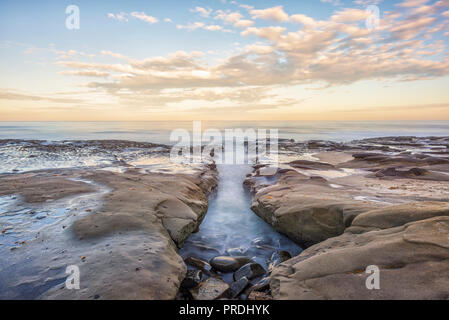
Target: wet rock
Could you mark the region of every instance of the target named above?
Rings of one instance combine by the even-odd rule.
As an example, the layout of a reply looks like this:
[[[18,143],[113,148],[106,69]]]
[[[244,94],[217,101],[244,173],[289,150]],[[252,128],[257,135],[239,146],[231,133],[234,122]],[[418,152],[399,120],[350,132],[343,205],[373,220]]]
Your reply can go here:
[[[196,300],[213,300],[221,298],[230,288],[227,283],[220,279],[215,277],[212,277],[201,283],[197,289],[190,290],[192,297]]]
[[[326,163],[304,160],[296,160],[289,163],[290,166],[295,168],[309,170],[331,170],[336,168],[333,165]]]
[[[192,295],[188,289],[180,288],[177,294],[176,299],[177,300],[187,300],[189,301],[194,299]]]
[[[264,268],[259,264],[255,263],[248,263],[236,271],[233,276],[234,280],[237,281],[242,278],[245,277],[249,280],[251,280],[260,276],[264,275],[266,272]]]
[[[248,300],[261,301],[273,300],[273,297],[267,293],[263,292],[255,291],[253,291],[249,294],[248,299]]]
[[[263,168],[267,166],[266,164],[258,164],[253,166],[254,170],[257,170]]]
[[[271,177],[275,176],[278,172],[278,168],[276,167],[263,167],[256,171],[256,176],[261,177]]]
[[[238,297],[245,289],[248,285],[249,284],[249,280],[245,277],[241,277],[238,281],[233,282],[230,286],[228,291],[227,292],[227,296],[232,299]]]
[[[257,283],[255,285],[251,287],[251,291],[265,291],[270,289],[270,278],[268,277],[266,277],[262,279]]]
[[[251,259],[247,257],[241,256],[232,257],[228,256],[219,256],[214,258],[210,261],[210,265],[215,269],[219,271],[227,273],[229,272],[233,272],[237,270],[244,265],[252,261],[251,260]]]
[[[395,168],[388,168],[382,169],[377,171],[373,174],[367,177],[386,178],[397,178],[414,179],[423,180],[444,181],[449,181],[449,176],[443,173],[433,172],[427,170],[422,168],[413,168],[409,170],[398,170]]]
[[[279,250],[279,255],[282,263],[283,262],[284,262],[292,258],[291,254],[288,251],[282,250],[280,252]]]
[[[199,269],[203,271],[204,273],[209,274],[211,273],[212,267],[209,263],[200,259],[193,257],[188,257],[185,260],[184,259],[185,263],[189,265]]]
[[[181,284],[181,288],[185,289],[189,289],[197,287],[200,283],[202,279],[202,275],[203,275],[201,270],[188,270],[185,278],[182,282]]]

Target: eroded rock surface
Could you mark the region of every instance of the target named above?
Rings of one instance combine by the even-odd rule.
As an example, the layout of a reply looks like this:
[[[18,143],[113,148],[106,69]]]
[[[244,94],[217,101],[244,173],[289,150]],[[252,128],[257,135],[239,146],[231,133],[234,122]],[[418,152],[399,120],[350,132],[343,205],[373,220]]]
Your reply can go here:
[[[256,194],[251,208],[258,215],[277,230],[303,246],[309,246],[335,236],[342,234],[357,214],[376,208],[377,204],[354,200],[355,192],[342,193],[339,189],[332,188],[326,180],[321,178],[310,178],[294,172],[287,172],[275,185],[262,189]]]
[[[283,263],[273,271],[271,285],[274,299],[447,299],[449,295],[449,229],[448,204],[421,203],[396,206],[364,213],[354,220],[353,225],[341,236],[329,239],[309,248],[299,255]],[[364,270],[371,265],[379,266],[380,272],[380,290],[368,290],[365,284],[368,275]]]
[[[271,179],[263,179],[257,175],[257,171],[246,179],[245,184],[254,195],[252,210],[280,232],[307,248],[299,255],[280,264],[272,263],[270,288],[274,299],[449,299],[449,164],[448,152],[449,138],[389,137],[363,140],[342,144],[318,141],[306,143],[289,143],[280,149],[289,155],[284,157]],[[380,270],[380,290],[368,290],[365,283],[369,275],[365,271],[368,266],[377,266]],[[305,158],[291,160],[303,153]]]
[[[2,256],[8,255],[0,264],[1,298],[54,299],[174,299],[186,274],[186,267],[182,259],[177,253],[177,245],[181,246],[190,233],[197,229],[208,209],[207,196],[217,182],[214,167],[207,167],[193,175],[178,174],[143,173],[137,168],[131,168],[122,173],[91,169],[78,170],[70,169],[0,176],[0,194],[19,194],[26,201],[43,204],[73,199],[85,194],[95,193],[96,186],[101,185],[109,190],[100,196],[100,204],[96,207],[75,208],[66,212],[63,220],[49,225],[33,235],[33,239],[12,250],[2,246]],[[77,265],[80,271],[80,290],[69,290],[65,288],[66,266]],[[3,236],[13,235],[15,228],[10,228]]]

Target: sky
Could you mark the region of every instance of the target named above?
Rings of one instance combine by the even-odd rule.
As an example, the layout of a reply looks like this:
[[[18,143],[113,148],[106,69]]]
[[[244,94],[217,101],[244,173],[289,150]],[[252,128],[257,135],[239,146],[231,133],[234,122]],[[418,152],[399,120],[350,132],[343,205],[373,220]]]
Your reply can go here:
[[[449,120],[449,0],[310,0],[306,1],[242,0],[153,1],[47,0],[34,1],[22,0],[6,1],[0,0],[0,121],[89,121],[270,120]]]

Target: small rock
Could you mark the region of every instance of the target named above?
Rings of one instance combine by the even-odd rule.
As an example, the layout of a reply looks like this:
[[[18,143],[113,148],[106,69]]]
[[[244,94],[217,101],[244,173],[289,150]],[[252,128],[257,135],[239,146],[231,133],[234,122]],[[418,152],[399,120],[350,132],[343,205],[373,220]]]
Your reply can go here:
[[[280,264],[292,258],[289,252],[285,251],[276,251],[278,252],[274,252],[271,257],[269,263],[268,270],[270,273],[273,269],[274,268]]]
[[[192,297],[196,300],[213,300],[221,298],[225,292],[229,291],[229,285],[225,282],[219,278],[211,277],[206,280],[199,285],[197,289],[191,290]]]
[[[252,287],[251,286],[251,291],[265,291],[269,289],[270,289],[270,278],[268,277],[266,277],[262,279],[256,284]]]
[[[227,294],[229,298],[235,298],[242,293],[249,283],[249,280],[245,277],[243,277],[237,281],[233,282],[230,286],[228,291]]]
[[[219,256],[214,258],[210,261],[210,265],[215,269],[222,272],[233,272],[238,270],[239,268],[248,263],[251,262],[251,259],[247,257],[241,256],[232,257],[228,256]]]
[[[188,270],[185,278],[182,282],[181,284],[181,288],[188,289],[194,288],[198,286],[200,283],[202,279],[202,275],[203,275],[201,270]]]
[[[185,263],[197,268],[203,271],[205,273],[209,275],[212,269],[211,265],[207,262],[197,258],[193,257],[189,257],[185,259]]]
[[[243,266],[234,273],[234,280],[237,281],[242,278],[245,277],[250,280],[256,278],[265,274],[266,272],[264,268],[259,264],[255,263],[249,263]]]
[[[248,300],[273,300],[272,296],[268,294],[263,292],[254,291],[250,293],[248,297]]]
[[[281,262],[284,262],[292,258],[291,254],[287,251],[282,250],[278,252],[280,253],[279,254]]]

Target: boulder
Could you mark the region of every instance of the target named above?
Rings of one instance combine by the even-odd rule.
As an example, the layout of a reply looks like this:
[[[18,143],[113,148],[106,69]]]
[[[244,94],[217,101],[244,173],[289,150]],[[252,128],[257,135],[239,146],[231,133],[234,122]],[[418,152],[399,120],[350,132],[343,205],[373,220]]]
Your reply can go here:
[[[202,271],[200,270],[188,270],[187,273],[186,277],[184,279],[181,284],[181,288],[186,289],[191,289],[197,287],[200,283],[202,279]]]
[[[268,277],[266,277],[262,279],[257,283],[255,285],[251,287],[251,291],[265,291],[270,289],[270,278]]]
[[[276,231],[284,234],[297,243],[306,247],[320,242],[328,238],[340,235],[351,223],[355,216],[361,213],[374,209],[376,206],[374,203],[367,203],[363,201],[355,201],[350,194],[345,195],[328,186],[309,185],[303,184],[285,188],[282,184],[270,188],[264,189],[255,195],[251,208],[256,214],[274,227]],[[323,193],[323,197],[318,196]]]
[[[449,216],[449,204],[442,202],[415,202],[401,205],[397,205],[371,211],[358,215],[353,221],[350,228],[346,229],[350,232],[360,232],[361,230],[366,231],[392,228],[401,226],[407,223],[426,219],[438,216]]]
[[[251,260],[251,259],[247,257],[241,256],[237,256],[233,257],[229,256],[218,256],[212,259],[211,258],[210,264],[214,269],[218,271],[227,273],[236,271],[244,265],[252,261]]]
[[[243,277],[238,280],[234,282],[230,285],[229,289],[227,292],[227,296],[232,299],[238,297],[245,289],[249,284],[249,280],[245,277]]]
[[[242,278],[245,277],[249,280],[251,280],[260,276],[264,275],[266,272],[264,268],[259,264],[255,263],[248,263],[236,271],[233,276],[234,280],[237,281]]]
[[[328,239],[303,251],[300,255],[285,262],[274,269],[271,278],[271,288],[274,299],[420,299],[446,299],[449,295],[449,217],[447,213],[448,204],[421,203],[419,204],[401,205],[368,212],[355,219],[352,226],[343,234],[337,237]],[[377,266],[380,271],[380,290],[368,290],[365,283],[371,274],[365,272],[368,266]]]
[[[185,263],[189,265],[197,268],[201,270],[206,274],[211,274],[209,273],[213,270],[212,269],[211,265],[207,262],[197,258],[193,257],[188,257],[185,260],[184,259]]]

